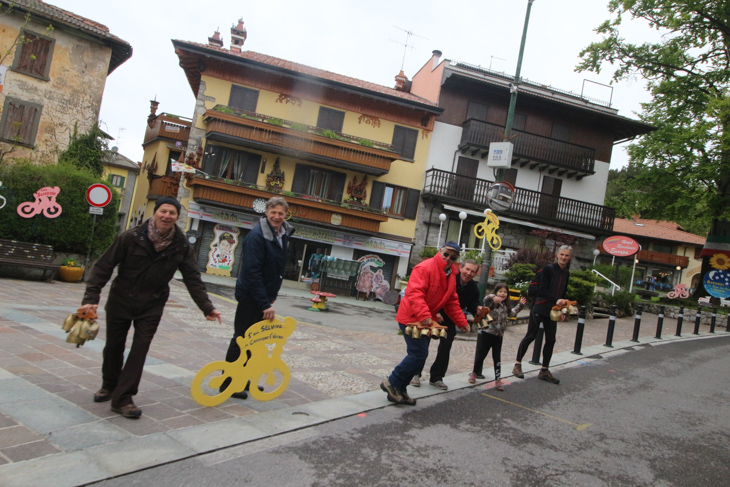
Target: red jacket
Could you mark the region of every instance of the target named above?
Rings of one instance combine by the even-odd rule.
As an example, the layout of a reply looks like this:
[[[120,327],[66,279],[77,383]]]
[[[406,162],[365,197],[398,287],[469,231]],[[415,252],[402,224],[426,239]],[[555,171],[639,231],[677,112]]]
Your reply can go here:
[[[396,318],[399,323],[404,324],[419,322],[431,317],[436,322],[436,315],[442,308],[459,328],[463,328],[469,326],[464,314],[461,309],[456,291],[456,275],[458,268],[457,264],[452,264],[452,272],[448,277],[444,271],[446,264],[441,254],[436,254],[433,258],[426,260],[415,266],[408,281],[404,299],[400,303]]]

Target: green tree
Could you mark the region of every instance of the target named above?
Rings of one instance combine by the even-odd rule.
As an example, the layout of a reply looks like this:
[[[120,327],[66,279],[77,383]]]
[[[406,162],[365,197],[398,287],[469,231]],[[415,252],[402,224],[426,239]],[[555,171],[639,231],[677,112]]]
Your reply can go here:
[[[90,130],[85,134],[79,135],[77,126],[75,123],[73,132],[70,137],[70,143],[67,149],[59,155],[58,164],[73,165],[79,169],[88,172],[96,177],[101,177],[104,169],[103,162],[103,157],[104,151],[108,150],[108,146],[104,132],[99,128],[98,124],[94,124]]]
[[[730,3],[725,0],[610,0],[607,6],[613,17],[595,29],[604,39],[589,45],[580,53],[582,60],[576,70],[600,72],[608,63],[614,68],[613,78],[617,81],[638,76],[644,78],[653,97],[652,101],[642,105],[641,120],[658,128],[628,148],[632,166],[642,170],[636,185],[653,188],[650,192],[640,193],[641,203],[662,209],[663,219],[678,220],[678,215],[685,212],[696,218],[699,209],[711,218],[710,235],[730,239]],[[662,34],[660,42],[628,43],[619,31],[625,16],[645,21],[648,27]],[[709,270],[709,258],[703,258],[703,274]],[[706,294],[701,284],[695,291],[695,296]]]

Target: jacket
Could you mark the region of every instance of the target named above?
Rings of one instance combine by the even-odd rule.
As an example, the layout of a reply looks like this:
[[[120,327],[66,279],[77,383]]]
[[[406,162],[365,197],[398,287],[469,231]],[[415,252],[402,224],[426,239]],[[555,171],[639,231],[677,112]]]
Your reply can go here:
[[[238,301],[246,300],[251,301],[262,311],[268,309],[276,298],[280,289],[283,278],[286,261],[288,242],[295,229],[287,222],[283,223],[282,247],[278,242],[265,216],[262,216],[258,224],[249,233],[243,241],[243,259],[236,285],[235,296]]]
[[[489,294],[484,299],[484,307],[490,307],[490,313],[489,313],[493,320],[489,322],[487,327],[479,330],[479,333],[486,333],[501,337],[503,336],[506,328],[508,317],[514,317],[523,309],[523,305],[519,303],[511,309],[509,307],[509,295],[505,300],[498,304],[494,302],[495,294]]]
[[[463,314],[470,313],[472,316],[476,314],[479,303],[479,290],[478,286],[474,280],[470,280],[467,284],[462,284],[460,273],[456,272],[456,292],[459,299],[459,305]],[[442,313],[444,320],[443,326],[449,326],[453,324],[453,321],[447,313],[446,314]]]
[[[176,224],[173,228],[175,234],[169,246],[158,253],[147,236],[148,219],[140,225],[121,234],[95,264],[88,281],[82,304],[99,304],[101,290],[111,277],[115,267],[118,267],[118,274],[112,283],[105,308],[108,314],[114,313],[119,318],[135,319],[152,316],[161,316],[169,295],[169,283],[173,278],[176,271],[180,270],[184,282],[192,298],[206,316],[215,309],[208,297],[205,285],[202,281],[192,249],[183,232]]]
[[[559,299],[565,299],[567,294],[567,290],[570,273],[568,268],[562,269],[557,262],[546,266],[540,271],[541,275],[539,281],[539,285],[531,311],[547,315]]]
[[[396,318],[398,323],[405,324],[419,322],[431,317],[436,322],[436,314],[443,309],[458,327],[463,328],[469,326],[461,309],[456,291],[456,275],[459,269],[455,264],[451,264],[451,273],[447,276],[444,270],[446,264],[439,253],[433,257],[420,263],[414,267],[408,282],[404,298],[399,307]]]

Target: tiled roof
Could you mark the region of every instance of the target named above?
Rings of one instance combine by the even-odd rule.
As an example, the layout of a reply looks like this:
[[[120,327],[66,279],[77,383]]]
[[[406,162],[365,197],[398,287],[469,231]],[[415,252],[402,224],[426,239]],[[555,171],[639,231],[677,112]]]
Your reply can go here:
[[[126,169],[134,171],[138,173],[141,171],[139,165],[130,159],[114,150],[104,152],[102,161],[104,165],[109,165]]]
[[[706,238],[684,231],[679,224],[672,222],[638,218],[634,219],[617,219],[614,220],[613,232],[617,234],[622,234],[639,237],[664,240],[681,243],[699,245],[704,245]]]

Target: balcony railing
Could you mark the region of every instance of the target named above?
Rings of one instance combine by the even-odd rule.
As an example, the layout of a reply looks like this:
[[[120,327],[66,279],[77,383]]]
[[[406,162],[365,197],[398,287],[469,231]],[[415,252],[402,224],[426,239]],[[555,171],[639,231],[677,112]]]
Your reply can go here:
[[[673,254],[653,251],[645,250],[640,250],[637,255],[638,262],[646,262],[664,264],[674,267],[679,266],[683,268],[687,268],[689,264],[689,257]]]
[[[560,176],[573,177],[580,179],[587,175],[594,174],[595,156],[595,149],[517,130],[510,132],[517,135],[512,141],[514,145],[513,158],[513,164],[518,163],[523,167],[527,165],[532,169],[539,167],[547,170],[549,174],[556,173]],[[462,138],[459,148],[464,152],[471,150],[473,155],[481,151],[483,157],[488,153],[490,142],[501,142],[503,138],[504,127],[494,124],[474,119],[470,119],[463,124]]]
[[[560,197],[520,188],[516,188],[511,208],[505,214],[511,216],[520,217],[545,223],[549,223],[581,230],[589,229],[604,232],[612,232],[615,215],[615,209],[576,200]],[[423,198],[431,198],[481,210],[488,208],[487,195],[493,183],[486,180],[457,175],[453,173],[435,169],[431,169],[426,172],[426,180],[423,193]]]

